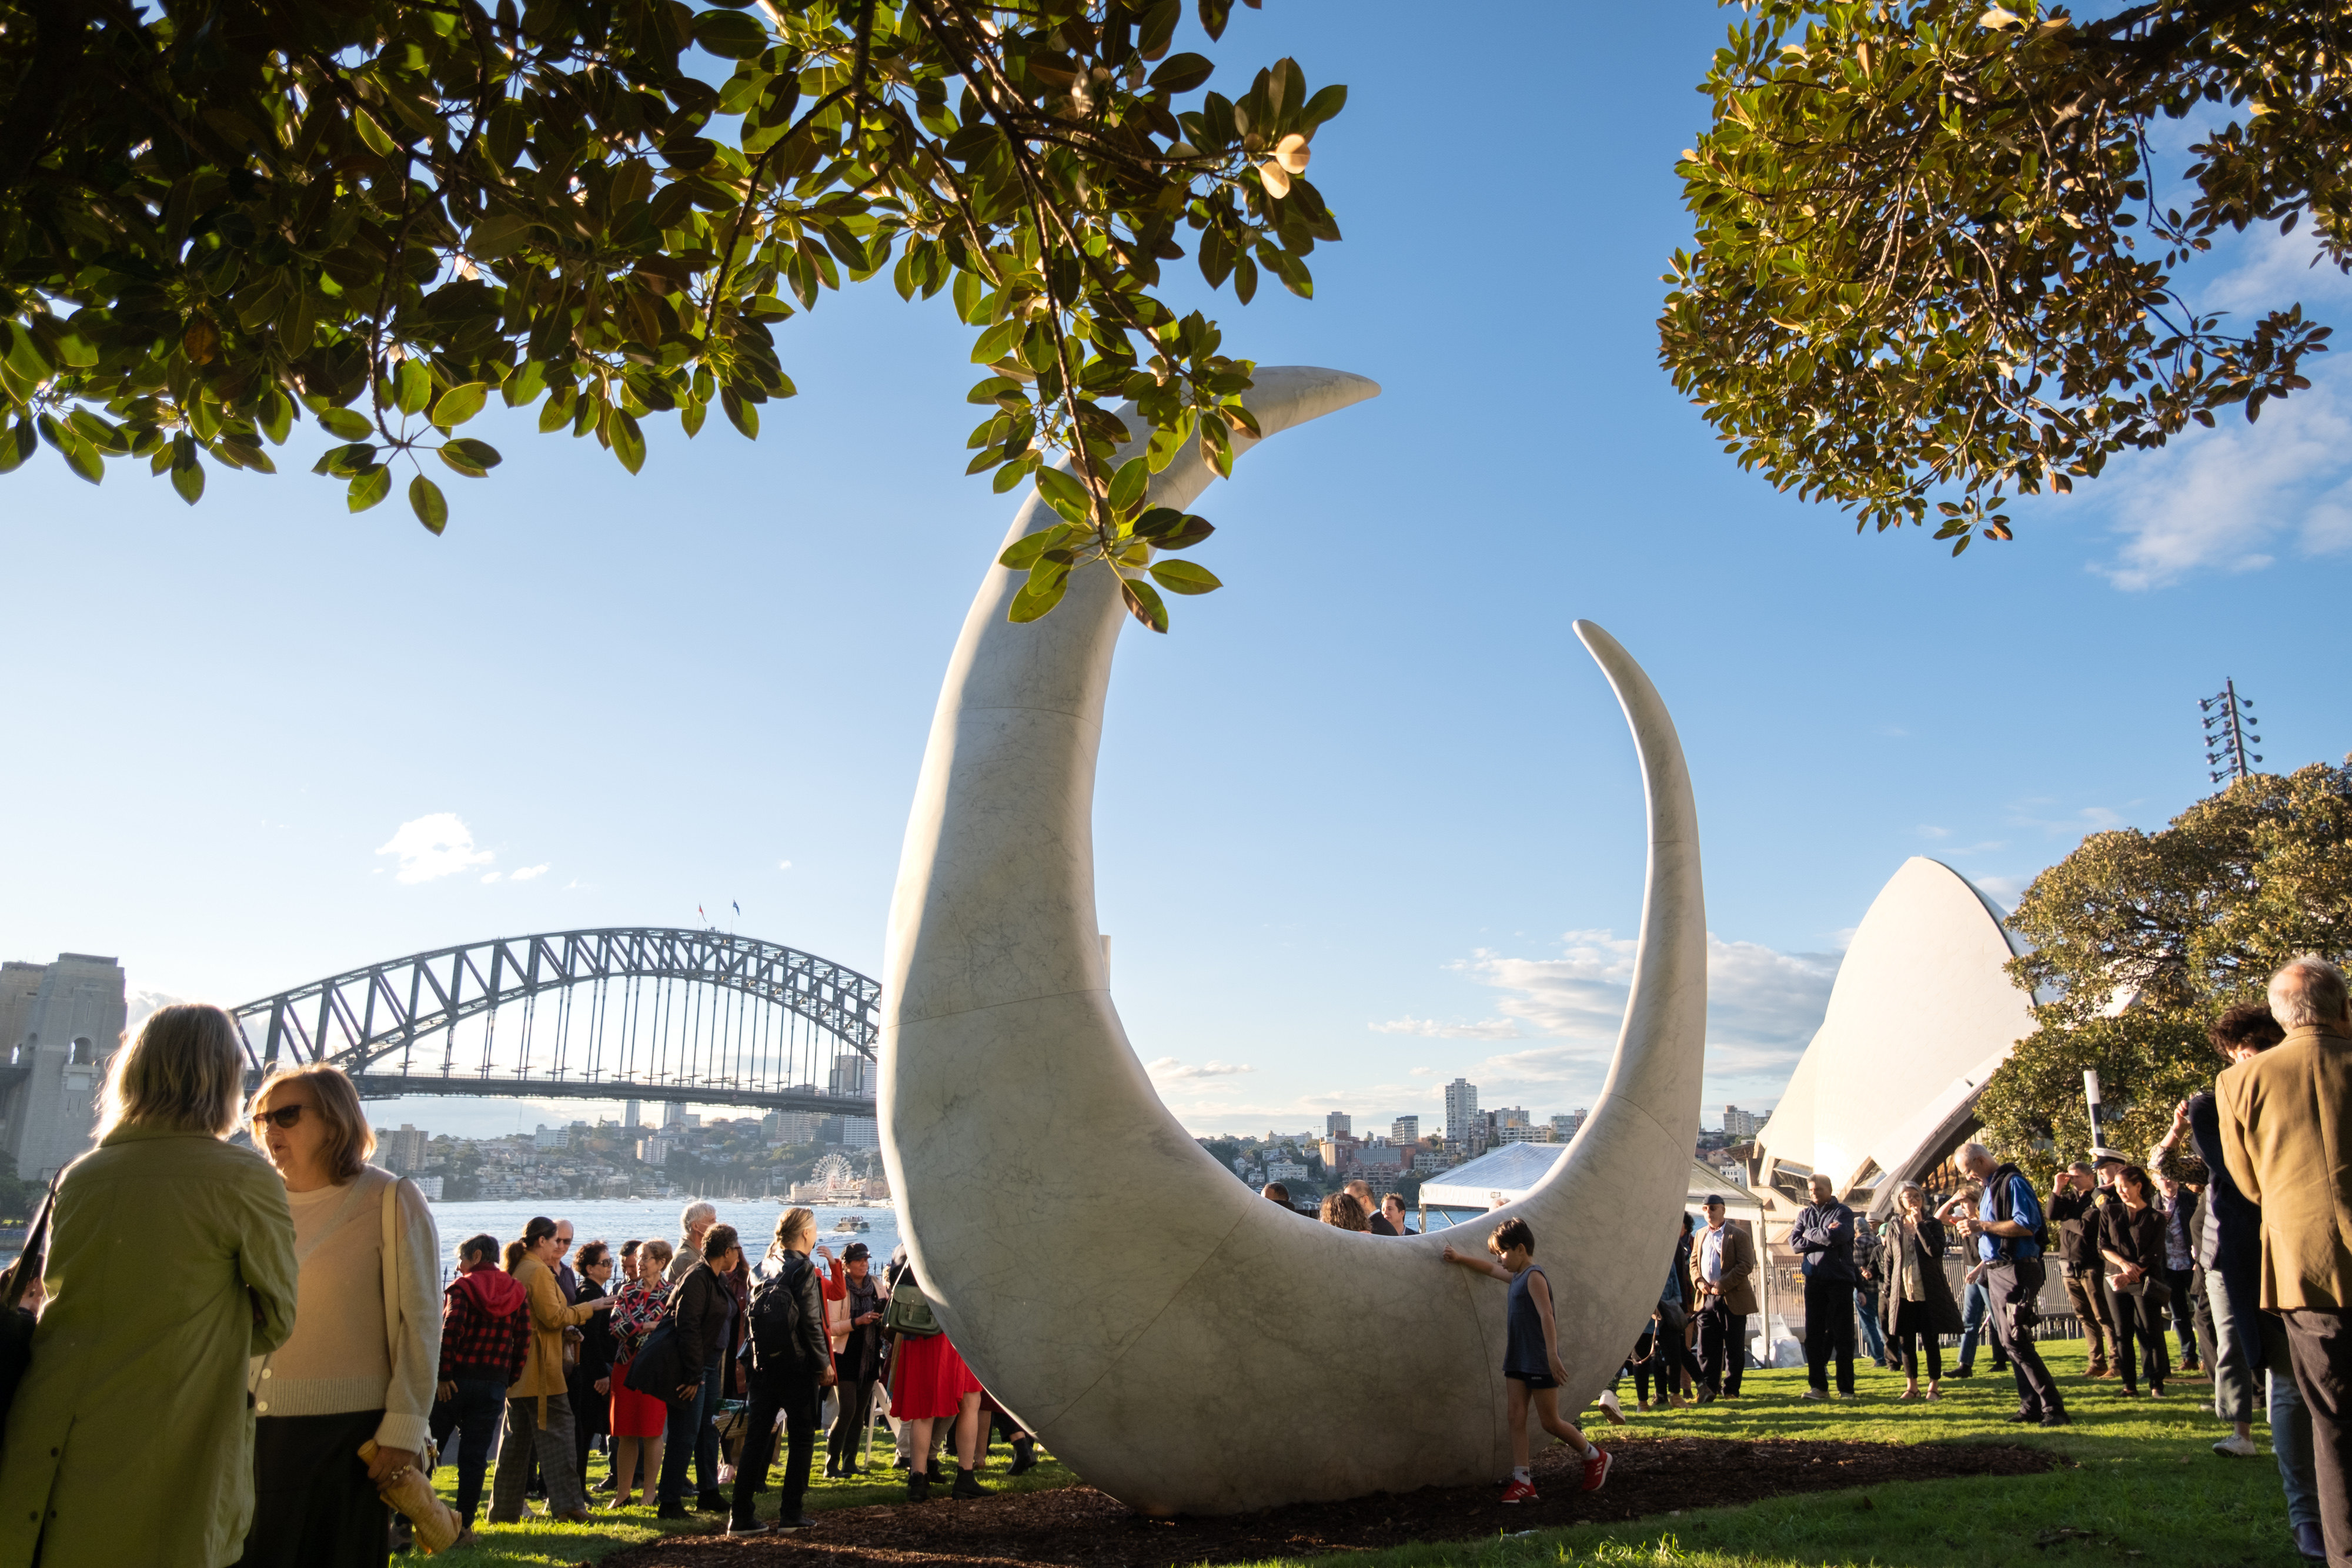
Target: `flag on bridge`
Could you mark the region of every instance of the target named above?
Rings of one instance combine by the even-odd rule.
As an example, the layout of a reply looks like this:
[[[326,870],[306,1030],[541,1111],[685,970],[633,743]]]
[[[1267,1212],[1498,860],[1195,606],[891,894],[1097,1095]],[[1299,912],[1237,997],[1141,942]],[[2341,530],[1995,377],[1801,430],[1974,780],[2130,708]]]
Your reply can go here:
[[[740,901],[730,901],[735,915],[740,918]]]

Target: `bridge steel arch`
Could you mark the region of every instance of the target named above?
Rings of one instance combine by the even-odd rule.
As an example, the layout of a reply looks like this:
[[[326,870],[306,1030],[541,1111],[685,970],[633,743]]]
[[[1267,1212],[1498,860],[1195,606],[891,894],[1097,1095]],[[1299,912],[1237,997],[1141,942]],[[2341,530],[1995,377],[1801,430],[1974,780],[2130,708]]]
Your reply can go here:
[[[788,946],[724,932],[685,928],[603,928],[499,938],[407,956],[321,978],[232,1009],[246,1053],[249,1086],[279,1062],[329,1061],[346,1070],[367,1099],[415,1094],[687,1102],[863,1116],[874,1114],[870,1072],[845,1090],[827,1070],[835,1058],[851,1052],[870,1064],[878,1035],[880,983],[844,966]],[[479,1021],[481,1050],[460,1061],[459,1030]],[[520,1009],[520,1021],[499,1045],[499,1009]],[[551,1026],[541,1038],[540,999],[555,998]]]

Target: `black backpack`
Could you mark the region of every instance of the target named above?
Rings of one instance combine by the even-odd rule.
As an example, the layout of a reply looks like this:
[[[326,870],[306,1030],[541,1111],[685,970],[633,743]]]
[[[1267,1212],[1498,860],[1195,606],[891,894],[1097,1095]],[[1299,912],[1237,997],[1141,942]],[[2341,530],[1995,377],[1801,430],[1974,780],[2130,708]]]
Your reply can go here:
[[[1998,1166],[1990,1180],[1995,1184],[1995,1218],[2003,1221],[2012,1221],[2014,1207],[2012,1179],[2021,1177],[2021,1173],[2014,1164],[2004,1163]],[[2045,1208],[2031,1238],[2042,1253],[2048,1254],[2051,1245]],[[2008,1245],[2017,1238],[1995,1237],[2000,1250],[2006,1256],[2013,1249]]]
[[[805,1256],[787,1250],[774,1276],[754,1281],[749,1302],[750,1333],[755,1367],[763,1370],[793,1366],[801,1360],[798,1343],[803,1333],[803,1282],[810,1263]]]

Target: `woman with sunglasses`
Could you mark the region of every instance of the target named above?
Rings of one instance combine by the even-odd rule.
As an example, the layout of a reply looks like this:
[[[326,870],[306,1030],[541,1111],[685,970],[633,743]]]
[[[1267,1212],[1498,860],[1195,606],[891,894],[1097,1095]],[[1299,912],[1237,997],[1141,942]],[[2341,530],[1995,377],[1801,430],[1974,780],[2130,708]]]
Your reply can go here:
[[[66,1169],[57,1189],[43,1278],[50,1300],[34,1333],[32,1362],[8,1409],[0,1458],[0,1564],[135,1563],[161,1568],[215,1568],[236,1558],[253,1516],[253,1418],[245,1402],[248,1358],[276,1349],[293,1329],[296,1307],[295,1232],[283,1185],[255,1155],[224,1141],[236,1129],[244,1061],[234,1023],[216,1007],[176,1004],[159,1009],[109,1061],[93,1148]]]
[[[383,1568],[389,1555],[389,1517],[378,1487],[422,1463],[436,1396],[441,1329],[440,1249],[432,1213],[415,1185],[367,1163],[375,1143],[351,1079],[332,1065],[314,1062],[274,1070],[255,1094],[248,1113],[253,1138],[283,1179],[294,1219],[300,1299],[293,1335],[253,1369],[256,1513],[239,1568]]]

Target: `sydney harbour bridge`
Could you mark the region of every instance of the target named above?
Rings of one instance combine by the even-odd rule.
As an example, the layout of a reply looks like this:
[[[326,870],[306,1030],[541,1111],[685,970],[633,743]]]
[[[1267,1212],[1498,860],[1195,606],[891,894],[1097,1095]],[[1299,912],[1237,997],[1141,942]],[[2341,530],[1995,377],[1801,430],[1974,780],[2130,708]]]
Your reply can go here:
[[[494,939],[406,956],[318,979],[231,1009],[243,1036],[249,1085],[279,1062],[330,1061],[348,1071],[366,1099],[422,1094],[696,1103],[856,1116],[874,1115],[872,1064],[878,1030],[879,982],[840,965],[783,946],[705,928],[604,928]]]

